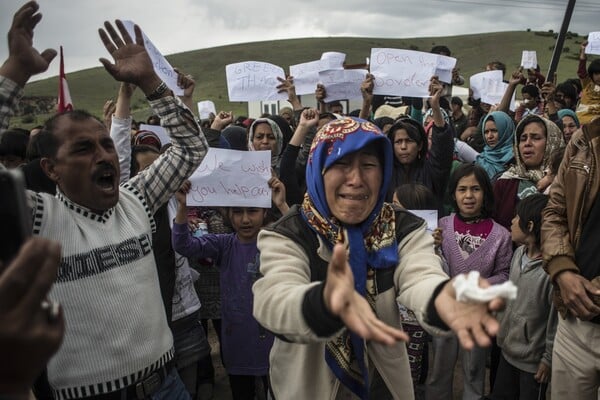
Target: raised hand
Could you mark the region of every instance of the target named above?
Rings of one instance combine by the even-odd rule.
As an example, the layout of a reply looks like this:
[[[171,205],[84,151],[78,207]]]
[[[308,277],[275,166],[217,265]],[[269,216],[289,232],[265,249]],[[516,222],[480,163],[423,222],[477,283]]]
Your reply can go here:
[[[286,201],[286,189],[284,184],[277,177],[273,176],[268,181],[269,186],[272,190],[272,203],[283,213],[281,214],[285,213],[290,209]]]
[[[189,193],[191,186],[191,182],[187,179],[175,193],[175,197],[178,202],[180,206],[186,207],[186,198],[188,193]]]
[[[107,20],[104,24],[104,29],[99,29],[99,35],[105,47],[114,59],[114,64],[102,57],[100,61],[108,72],[115,80],[134,84],[140,87],[143,92],[147,95],[153,92],[161,82],[154,70],[152,62],[144,46],[142,32],[138,25],[134,25],[135,37],[135,43],[120,20],[116,20],[116,25],[120,33],[120,35]]]
[[[408,335],[401,330],[391,327],[377,318],[366,299],[355,290],[353,274],[347,260],[346,250],[343,245],[337,244],[333,249],[332,256],[328,266],[327,275],[323,294],[326,307],[332,314],[339,317],[349,329],[364,339],[391,345],[398,341],[409,341]]]
[[[301,113],[300,120],[298,126],[298,128],[303,127],[307,129],[313,127],[317,125],[319,120],[319,114],[318,110],[314,109],[307,108]]]
[[[222,130],[233,122],[233,113],[231,110],[230,112],[220,111],[214,118],[212,123],[211,124],[211,129],[220,130],[218,131]]]
[[[0,69],[0,75],[10,79],[23,88],[31,76],[41,73],[47,70],[51,62],[58,53],[52,49],[47,49],[40,53],[33,47],[33,42],[34,30],[36,26],[41,20],[42,14],[38,13],[39,7],[37,1],[29,1],[24,5],[14,14],[12,24],[8,34],[8,40],[9,56]]]
[[[363,99],[364,100],[371,102],[373,97],[374,81],[375,77],[371,74],[366,74],[365,78],[361,84],[360,88]]]

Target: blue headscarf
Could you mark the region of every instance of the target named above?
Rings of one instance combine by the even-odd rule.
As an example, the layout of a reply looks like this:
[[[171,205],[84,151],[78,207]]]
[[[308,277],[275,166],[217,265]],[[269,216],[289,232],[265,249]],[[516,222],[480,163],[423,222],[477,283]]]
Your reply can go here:
[[[369,300],[370,293],[367,284],[367,268],[377,269],[394,267],[398,262],[397,243],[395,235],[395,215],[391,205],[384,202],[391,178],[393,154],[391,143],[378,127],[370,122],[357,118],[346,117],[342,119],[332,121],[318,131],[311,146],[306,169],[307,192],[301,209],[303,216],[307,223],[325,242],[331,249],[337,243],[345,244],[349,250],[348,261],[354,275],[355,289]],[[366,219],[358,225],[345,225],[332,216],[327,201],[323,177],[328,168],[342,158],[358,151],[372,144],[376,145],[382,166],[382,180],[375,206]],[[325,358],[332,371],[341,382],[361,398],[368,398],[368,373],[364,360],[364,340],[345,329],[341,336],[349,336],[351,340],[334,340],[327,343]],[[338,357],[337,354],[354,355],[359,368],[343,361],[354,357]]]
[[[513,146],[513,142],[515,127],[513,120],[505,113],[501,111],[494,111],[485,116],[483,123],[483,129],[485,129],[485,125],[488,120],[494,121],[498,132],[498,142],[493,148],[489,146],[484,133],[483,138],[485,143],[483,151],[477,156],[476,161],[487,173],[491,180],[497,174],[506,170],[507,166],[514,157]]]
[[[569,109],[559,109],[557,113],[558,116],[561,121],[564,116],[570,116],[574,121],[578,129],[579,127],[580,129],[580,122],[577,116],[576,112],[573,111]]]

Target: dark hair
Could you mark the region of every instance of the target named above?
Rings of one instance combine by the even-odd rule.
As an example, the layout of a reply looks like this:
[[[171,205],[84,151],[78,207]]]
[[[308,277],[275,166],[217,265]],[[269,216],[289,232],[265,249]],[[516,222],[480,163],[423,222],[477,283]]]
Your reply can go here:
[[[452,104],[459,105],[461,107],[463,107],[463,102],[461,98],[457,96],[453,96],[451,99],[450,103]]]
[[[47,120],[45,122],[42,127],[42,131],[38,135],[46,131],[53,135],[54,141],[54,145],[51,153],[50,150],[46,151],[46,157],[55,157],[59,147],[60,143],[58,139],[55,135],[59,119],[63,118],[67,118],[73,122],[82,122],[87,120],[92,119],[104,126],[104,123],[98,118],[85,110],[80,109],[76,109],[71,111],[67,111],[59,114],[56,114]]]
[[[537,100],[538,99],[539,99],[540,94],[539,90],[537,86],[532,84],[527,84],[522,87],[521,92],[523,94],[527,93],[528,94],[533,98]]]
[[[502,72],[503,77],[504,77],[506,70],[506,66],[503,62],[496,60],[490,62],[486,65],[493,69],[494,70],[501,70]]]
[[[374,124],[382,130],[383,130],[384,126],[389,124],[393,125],[395,120],[389,117],[385,116],[384,117],[380,117],[373,120]]]
[[[582,90],[582,85],[580,79],[576,78],[570,78],[566,80],[565,79],[565,83],[568,83],[575,87],[575,89],[578,95]]]
[[[356,109],[351,111],[348,113],[348,116],[354,117],[358,118],[360,115],[360,109]]]
[[[565,147],[560,147],[555,149],[551,152],[551,153],[549,157],[549,162],[548,164],[552,173],[557,174],[559,168],[565,153]]]
[[[600,73],[600,59],[595,59],[588,65],[587,72],[590,79],[592,78],[593,74],[595,74]]]
[[[51,157],[55,155],[58,149],[58,141],[54,135],[49,132],[42,129],[39,133],[30,138],[27,148],[26,155],[27,160],[30,161],[41,158],[46,157]]]
[[[528,196],[519,201],[516,207],[516,214],[519,218],[519,226],[523,232],[534,235],[536,244],[538,247],[541,242],[541,236],[542,210],[546,207],[548,200],[548,196],[541,193],[535,193]],[[533,222],[533,228],[530,232],[528,228],[528,222]]]
[[[421,124],[416,121],[409,118],[402,118],[395,123],[390,129],[387,136],[393,146],[395,139],[395,135],[396,131],[403,129],[407,132],[408,136],[417,143],[417,145],[423,144],[419,153],[421,160],[425,160],[427,153],[428,149],[427,142],[427,135],[424,129]]]
[[[139,173],[140,166],[137,160],[136,156],[139,154],[149,153],[160,154],[160,153],[154,146],[148,145],[134,145],[131,149],[130,172],[130,177],[133,177]]]
[[[478,182],[483,192],[483,202],[481,210],[481,216],[485,218],[490,217],[494,209],[494,197],[493,188],[489,177],[486,171],[479,165],[470,163],[461,163],[454,171],[451,175],[449,180],[448,189],[451,196],[451,204],[455,211],[458,212],[458,208],[454,194],[460,180],[461,179],[467,176],[473,175]]]
[[[418,210],[427,210],[438,209],[438,202],[434,194],[428,187],[418,183],[409,183],[400,185],[395,189],[395,193],[398,200],[405,209]]]
[[[430,53],[439,54],[444,54],[448,56],[451,56],[451,52],[449,48],[447,46],[443,45],[437,45],[433,47],[432,48],[430,52]]]
[[[577,91],[575,87],[570,83],[566,82],[565,82],[558,84],[556,87],[555,92],[562,92],[564,96],[569,98],[573,100],[573,102],[577,102]]]
[[[19,130],[11,129],[11,130],[4,131],[0,137],[0,155],[2,156],[9,155],[16,156],[22,159],[26,159],[26,151],[29,139],[28,135]]]

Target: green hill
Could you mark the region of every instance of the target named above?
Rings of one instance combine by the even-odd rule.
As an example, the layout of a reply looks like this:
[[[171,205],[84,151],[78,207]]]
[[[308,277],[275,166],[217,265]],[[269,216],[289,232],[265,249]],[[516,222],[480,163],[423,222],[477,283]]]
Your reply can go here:
[[[507,64],[507,77],[520,63],[522,50],[535,50],[543,73],[547,70],[555,41],[552,32],[500,32],[447,37],[395,39],[344,37],[310,38],[257,42],[224,46],[180,53],[166,56],[170,63],[196,78],[195,100],[212,99],[218,110],[233,110],[236,115],[247,115],[247,105],[243,102],[229,103],[225,77],[225,65],[232,63],[249,60],[270,62],[288,70],[289,65],[315,60],[325,51],[339,51],[347,54],[346,63],[351,64],[364,63],[372,47],[398,48],[427,51],[434,45],[444,44],[452,50],[452,56],[458,58],[458,66],[466,79],[474,73],[481,72],[489,61],[499,60]],[[72,97],[77,108],[84,108],[100,117],[105,100],[116,97],[118,84],[100,67],[69,73],[67,77]],[[583,38],[572,34],[566,40],[558,69],[558,82],[576,75],[579,46]],[[25,92],[25,96],[57,96],[57,76],[28,84]],[[134,118],[145,120],[150,113],[145,100],[138,90],[132,104]],[[16,125],[30,126],[42,122],[46,116],[41,114],[32,121],[25,122],[17,117],[12,121]]]

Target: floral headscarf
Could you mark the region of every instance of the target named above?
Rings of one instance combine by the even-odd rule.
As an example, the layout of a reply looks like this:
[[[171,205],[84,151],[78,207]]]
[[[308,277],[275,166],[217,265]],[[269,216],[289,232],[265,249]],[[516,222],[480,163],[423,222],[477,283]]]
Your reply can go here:
[[[311,147],[306,169],[307,192],[301,209],[302,215],[309,225],[324,241],[331,248],[337,243],[345,244],[349,252],[348,260],[354,276],[355,289],[365,297],[373,306],[375,294],[367,279],[368,268],[377,269],[390,268],[398,264],[397,244],[395,234],[395,215],[391,205],[384,202],[391,176],[393,154],[391,143],[377,126],[370,122],[356,118],[346,117],[329,122],[317,132]],[[332,216],[327,202],[323,176],[329,167],[342,158],[372,144],[376,145],[382,166],[382,180],[375,206],[364,222],[357,225],[345,225]],[[340,336],[326,344],[325,358],[327,363],[340,382],[362,398],[368,398],[368,374],[364,358],[364,340],[345,329]]]
[[[558,126],[551,121],[543,117],[535,115],[529,115],[521,120],[517,126],[514,138],[513,149],[515,156],[516,165],[511,166],[502,176],[501,179],[508,179],[513,178],[530,181],[534,184],[538,182],[544,175],[544,170],[547,166],[552,152],[564,146],[564,141],[562,133]],[[529,169],[525,166],[518,148],[521,134],[528,123],[536,122],[543,123],[546,128],[546,143],[544,155],[541,165],[535,169]]]

